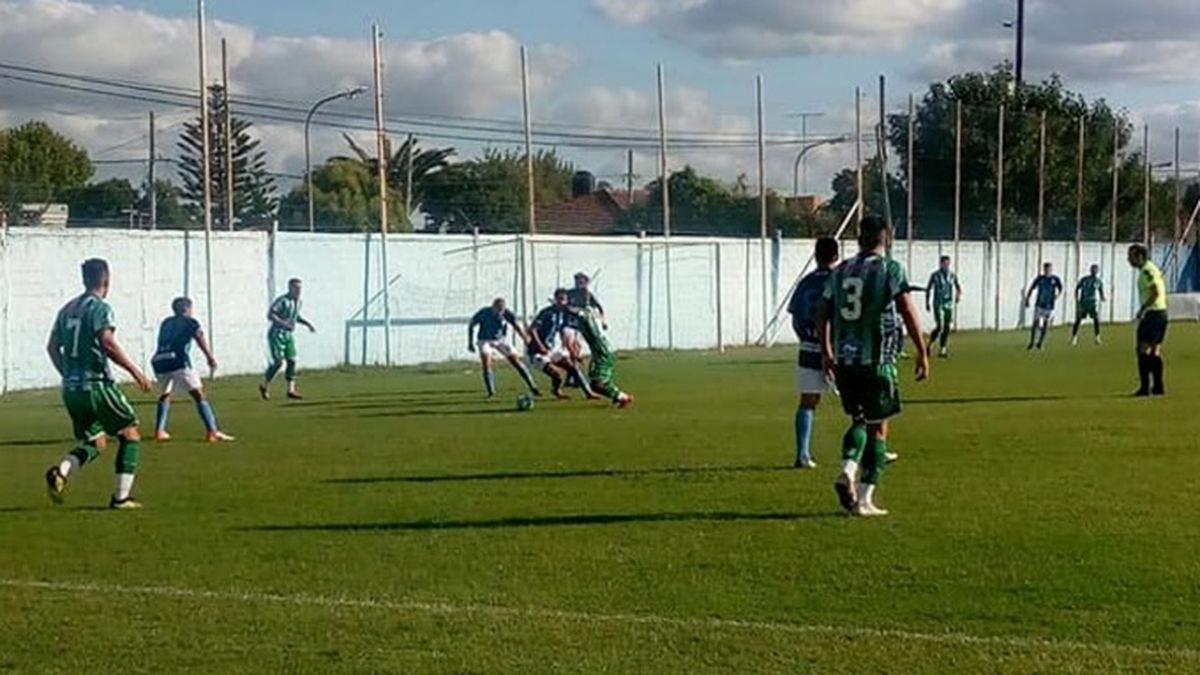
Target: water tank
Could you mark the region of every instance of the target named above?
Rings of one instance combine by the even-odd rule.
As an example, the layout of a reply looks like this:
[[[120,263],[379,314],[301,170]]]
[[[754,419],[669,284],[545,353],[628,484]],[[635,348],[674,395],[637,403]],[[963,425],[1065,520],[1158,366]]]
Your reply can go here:
[[[594,193],[596,189],[596,176],[590,172],[584,171],[578,171],[572,177],[571,183],[572,189],[572,197],[576,198],[590,195]]]

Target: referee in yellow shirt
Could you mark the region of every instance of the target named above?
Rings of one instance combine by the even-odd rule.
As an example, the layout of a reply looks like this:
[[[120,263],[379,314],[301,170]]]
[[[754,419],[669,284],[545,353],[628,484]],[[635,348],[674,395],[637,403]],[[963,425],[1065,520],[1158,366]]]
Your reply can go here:
[[[1164,365],[1161,351],[1168,325],[1166,287],[1162,271],[1154,262],[1150,261],[1147,247],[1136,243],[1128,249],[1128,262],[1138,271],[1138,287],[1141,305],[1137,315],[1138,366],[1141,386],[1134,395],[1140,397],[1165,395],[1163,375]]]

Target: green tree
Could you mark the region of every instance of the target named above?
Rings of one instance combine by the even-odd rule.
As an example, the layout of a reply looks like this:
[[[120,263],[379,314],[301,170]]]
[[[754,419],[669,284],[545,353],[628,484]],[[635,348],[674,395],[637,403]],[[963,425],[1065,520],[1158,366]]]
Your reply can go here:
[[[209,88],[211,118],[209,135],[210,139],[211,190],[214,226],[228,229],[231,221],[244,226],[262,225],[274,219],[278,206],[274,179],[267,170],[265,151],[261,149],[261,140],[251,135],[252,123],[236,116],[232,117],[232,134],[226,134],[224,89],[217,84]],[[184,198],[195,205],[203,204],[203,135],[200,119],[186,123],[178,147],[180,153],[179,168]],[[233,190],[234,214],[227,214],[226,146],[232,147]]]
[[[528,229],[528,203],[525,155],[511,151],[503,152],[488,148],[481,158],[450,165],[430,178],[422,205],[429,228],[451,232],[469,232],[476,227],[485,232],[522,232]],[[539,151],[533,156],[535,193],[538,205],[562,202],[570,197],[570,179],[574,172],[573,166],[563,160],[553,151]]]
[[[833,198],[822,208],[835,216],[839,223],[853,208],[857,198],[857,171],[854,167],[841,170],[832,180]],[[880,160],[876,156],[865,163],[863,172],[865,213],[883,215],[886,211],[886,205],[883,195]],[[902,181],[889,171],[887,177],[893,220],[898,224],[897,229],[901,233],[905,232],[902,215],[907,198],[906,187]]]
[[[21,204],[42,204],[61,200],[67,192],[85,185],[93,174],[93,168],[87,152],[43,122],[32,121],[14,128],[0,131],[0,206],[12,224],[21,224]]]
[[[410,229],[409,214],[403,213],[409,178],[409,158],[412,157],[412,205],[415,211],[425,202],[432,178],[447,168],[450,160],[456,153],[455,148],[441,148],[421,149],[417,138],[406,138],[394,152],[391,139],[385,138],[384,152],[388,158],[387,171],[387,184],[398,196],[400,219],[391,218],[397,229],[404,224]],[[353,153],[353,159],[357,160],[373,178],[378,173],[378,160],[376,154],[362,147],[349,134],[343,134]]]
[[[188,209],[184,203],[182,190],[170,181],[158,180],[155,185],[156,193],[157,224],[159,228],[170,229],[178,229],[188,227],[196,222],[196,211]],[[143,184],[139,192],[137,207],[149,219],[150,205],[148,186]]]
[[[379,228],[379,195],[377,174],[368,165],[357,159],[336,156],[313,170],[313,185],[315,222],[321,231],[373,231]],[[280,205],[280,227],[303,230],[308,228],[307,187],[302,183],[285,196]],[[389,220],[394,230],[403,226],[405,220],[403,195],[392,188],[389,192]]]
[[[115,178],[89,184],[85,186],[69,190],[66,194],[65,201],[69,204],[71,224],[81,226],[120,226],[128,223],[129,211],[136,211],[139,193],[128,180]]]

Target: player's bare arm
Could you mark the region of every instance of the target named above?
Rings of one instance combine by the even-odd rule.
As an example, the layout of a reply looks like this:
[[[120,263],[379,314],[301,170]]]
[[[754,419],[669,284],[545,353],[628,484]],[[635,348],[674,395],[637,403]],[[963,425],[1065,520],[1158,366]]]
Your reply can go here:
[[[110,328],[100,331],[98,336],[101,347],[111,360],[133,377],[139,389],[144,392],[150,392],[153,388],[153,384],[149,379],[127,355],[115,338],[115,331]]]
[[[817,328],[822,350],[822,356],[825,372],[829,375],[834,375],[835,359],[832,343],[831,320],[833,309],[833,301],[824,298],[819,306]]]
[[[268,319],[272,322],[273,326],[284,330],[288,330],[292,329],[290,322],[273,311],[268,313]]]
[[[468,325],[468,331],[467,335],[468,339],[468,351],[472,353],[476,351],[474,335],[475,333],[475,328],[478,323],[478,320],[473,318]]]
[[[56,330],[52,330],[48,340],[46,349],[52,364],[60,376],[65,375],[62,350],[61,345]]]
[[[306,319],[300,316],[297,316],[297,323],[306,327],[310,332],[315,333],[316,329],[314,325]]]
[[[913,341],[916,348],[916,376],[918,381],[928,379],[930,372],[930,363],[924,335],[916,307],[909,293],[904,293],[896,298],[897,307],[904,321],[910,337]]]
[[[217,370],[218,365],[210,346],[202,329],[197,329],[194,338],[197,345],[206,358],[208,367],[213,371]]]

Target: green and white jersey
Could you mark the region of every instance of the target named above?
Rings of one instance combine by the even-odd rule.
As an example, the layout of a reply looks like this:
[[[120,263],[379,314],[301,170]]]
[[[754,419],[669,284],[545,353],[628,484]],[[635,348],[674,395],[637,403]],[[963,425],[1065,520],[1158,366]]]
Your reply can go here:
[[[589,308],[580,308],[575,311],[576,320],[576,327],[588,345],[593,357],[602,357],[614,355],[615,351],[602,330],[596,317],[595,311]]]
[[[839,365],[874,365],[895,364],[900,346],[899,320],[895,300],[909,291],[904,268],[896,261],[871,253],[861,253],[855,257],[842,263],[831,275],[824,294],[824,299],[832,304],[832,339],[835,359]]]
[[[927,292],[932,294],[932,304],[935,309],[953,308],[956,303],[958,280],[956,274],[952,271],[943,271],[939,269],[930,278],[927,288]]]
[[[1088,275],[1081,279],[1078,283],[1076,290],[1079,305],[1084,306],[1093,307],[1097,305],[1100,297],[1103,293],[1103,281],[1097,276]]]
[[[91,382],[112,380],[108,358],[101,345],[99,335],[102,331],[116,328],[112,309],[101,297],[91,293],[86,293],[71,301],[60,310],[55,321],[54,332],[63,354],[64,370],[64,387],[68,389],[87,389]]]
[[[285,330],[290,332],[294,330],[297,322],[300,318],[301,301],[284,294],[276,299],[272,304],[270,309],[270,313],[284,320],[287,324],[287,328],[280,327],[276,323],[272,322],[271,330]]]

